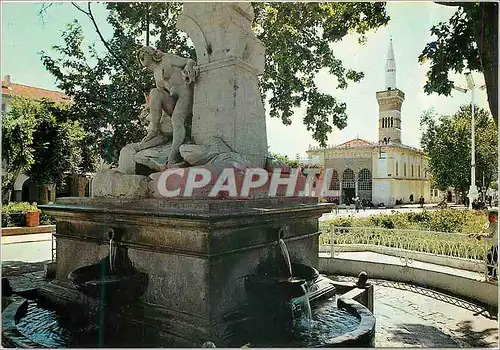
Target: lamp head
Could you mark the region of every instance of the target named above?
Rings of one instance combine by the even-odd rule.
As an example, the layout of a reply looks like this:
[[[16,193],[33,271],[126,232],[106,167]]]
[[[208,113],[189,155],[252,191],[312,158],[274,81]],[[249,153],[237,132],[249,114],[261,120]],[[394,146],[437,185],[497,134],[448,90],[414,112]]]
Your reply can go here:
[[[468,88],[471,90],[475,87],[474,81],[472,76],[471,72],[466,72],[465,75],[467,83]]]

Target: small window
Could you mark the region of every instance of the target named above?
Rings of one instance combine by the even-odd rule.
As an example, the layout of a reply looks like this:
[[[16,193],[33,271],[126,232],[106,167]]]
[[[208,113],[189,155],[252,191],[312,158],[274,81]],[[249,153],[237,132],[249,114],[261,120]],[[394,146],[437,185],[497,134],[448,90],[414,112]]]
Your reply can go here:
[[[1,111],[4,112],[5,112],[6,108],[6,104],[4,103],[2,103],[1,106]]]
[[[398,162],[396,162],[395,171],[395,175],[398,176],[399,175],[398,166]]]
[[[379,154],[379,159],[386,159],[386,152],[382,152],[382,150]]]
[[[418,169],[418,176],[420,179],[421,175],[421,169],[419,164]]]
[[[406,170],[407,166],[406,168],[406,163],[404,163],[404,175],[406,178],[407,175],[407,171]]]
[[[414,177],[414,167],[415,166],[411,165],[411,176]]]

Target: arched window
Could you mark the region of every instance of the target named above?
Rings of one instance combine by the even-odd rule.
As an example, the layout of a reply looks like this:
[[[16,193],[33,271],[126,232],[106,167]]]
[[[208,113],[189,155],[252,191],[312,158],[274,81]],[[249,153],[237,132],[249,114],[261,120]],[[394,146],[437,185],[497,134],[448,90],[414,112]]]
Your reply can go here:
[[[358,175],[358,190],[370,190],[371,192],[372,186],[372,178],[370,170],[369,170],[365,168],[360,171]]]
[[[391,117],[390,120],[391,127],[393,127],[393,117]]]
[[[382,118],[382,128],[386,127],[385,126],[385,118]]]
[[[340,190],[340,185],[338,176],[338,172],[335,170],[333,170],[332,176],[329,188],[331,190]]]
[[[398,162],[396,162],[395,167],[395,175],[398,176],[399,175],[398,168]]]
[[[355,176],[353,170],[352,170],[348,168],[344,170],[342,177],[342,188],[355,188]]]
[[[405,178],[407,174],[406,167],[407,169],[406,164],[407,163],[404,163],[404,174]]]

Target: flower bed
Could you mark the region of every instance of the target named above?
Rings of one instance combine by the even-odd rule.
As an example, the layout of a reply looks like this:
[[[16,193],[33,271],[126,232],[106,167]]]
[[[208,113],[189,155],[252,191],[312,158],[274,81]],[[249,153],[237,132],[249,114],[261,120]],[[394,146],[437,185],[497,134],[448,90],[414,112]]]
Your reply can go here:
[[[321,231],[326,231],[328,227],[332,226],[339,227],[367,227],[393,229],[400,229],[444,232],[470,234],[471,233],[487,233],[488,229],[486,224],[488,221],[487,211],[464,210],[460,210],[445,208],[430,211],[425,209],[420,212],[396,212],[389,214],[381,214],[363,218],[343,217],[328,221],[324,221],[320,223],[320,227]]]

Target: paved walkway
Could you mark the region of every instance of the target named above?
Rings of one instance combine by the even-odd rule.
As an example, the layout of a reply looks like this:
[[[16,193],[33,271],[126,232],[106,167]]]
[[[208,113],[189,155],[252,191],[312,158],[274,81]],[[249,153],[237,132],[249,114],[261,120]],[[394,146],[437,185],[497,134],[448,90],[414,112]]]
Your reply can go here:
[[[498,321],[488,318],[483,315],[477,315],[473,311],[426,296],[404,290],[400,290],[388,287],[375,286],[374,301],[374,313],[377,320],[376,333],[376,347],[423,347],[427,348],[442,347],[498,347]]]
[[[372,262],[382,263],[401,266],[405,266],[405,263],[398,257],[367,251],[361,251],[359,252],[340,252],[334,256],[340,259]],[[478,272],[474,272],[451,267],[438,265],[430,263],[413,260],[413,262],[408,266],[416,268],[444,273],[481,281],[484,280],[484,276]],[[330,253],[319,253],[320,257],[331,257]]]
[[[481,347],[498,348],[498,322],[496,318],[492,319],[488,313],[478,305],[444,294],[427,289],[406,284],[381,280],[370,280],[375,285],[374,292],[374,313],[376,320],[375,347],[422,347],[429,348],[442,347],[446,348],[465,347]],[[356,282],[357,278],[338,276],[333,279]]]
[[[29,234],[14,236],[2,237],[1,242],[1,253],[3,263],[7,261],[32,262],[36,262],[45,261],[51,259],[52,249],[51,233],[46,233],[42,234]]]

